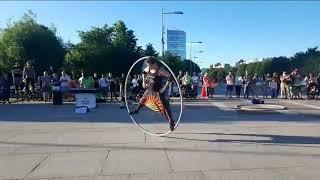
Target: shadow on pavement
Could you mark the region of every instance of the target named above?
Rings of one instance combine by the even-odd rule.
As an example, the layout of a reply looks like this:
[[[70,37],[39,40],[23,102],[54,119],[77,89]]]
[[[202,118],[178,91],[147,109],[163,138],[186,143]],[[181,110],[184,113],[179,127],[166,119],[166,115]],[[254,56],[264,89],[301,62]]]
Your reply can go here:
[[[313,145],[320,144],[320,137],[308,136],[298,136],[278,135],[258,134],[242,134],[222,133],[175,133],[177,134],[192,135],[196,134],[201,135],[218,135],[229,136],[227,135],[234,136],[238,136],[257,137],[261,137],[269,139],[270,140],[253,140],[247,139],[249,140],[243,139],[205,139],[207,140],[201,139],[188,138],[176,137],[170,137],[168,136],[167,138],[173,139],[177,139],[190,140],[197,141],[218,142],[231,142],[237,143],[235,142],[246,143],[259,143],[266,144],[264,143],[271,144],[298,144],[302,145],[309,144]]]
[[[223,149],[215,147],[175,147],[173,144],[172,147],[155,147],[151,144],[150,146],[143,146],[135,145],[134,143],[130,144],[92,144],[68,144],[46,143],[41,143],[19,142],[12,142],[0,141],[0,144],[13,145],[24,145],[18,148],[24,148],[24,146],[29,147],[52,147],[75,148],[85,148],[86,151],[91,151],[86,148],[98,148],[108,150],[130,150],[159,151],[163,151],[186,152],[201,152],[212,153],[235,154],[239,154],[262,155],[268,155],[272,156],[276,155],[285,156],[294,156],[319,157],[320,153],[315,153],[309,154],[311,153],[289,152],[284,151],[274,152],[264,151],[246,150],[242,150],[237,147],[230,149]],[[317,146],[294,146],[297,147],[319,147]],[[269,145],[275,145],[274,143]],[[94,151],[94,149],[91,150]]]

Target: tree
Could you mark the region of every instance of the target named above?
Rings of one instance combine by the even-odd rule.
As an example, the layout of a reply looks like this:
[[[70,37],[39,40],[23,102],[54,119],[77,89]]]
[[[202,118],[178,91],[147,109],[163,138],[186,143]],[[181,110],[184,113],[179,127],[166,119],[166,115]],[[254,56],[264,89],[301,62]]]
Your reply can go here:
[[[222,65],[221,63],[217,63],[213,66],[216,67],[218,67]]]
[[[166,51],[163,58],[162,58],[164,62],[168,65],[175,74],[178,74],[179,70],[181,70],[181,64],[182,62],[179,57],[175,55],[170,53],[171,52]]]
[[[21,19],[17,21],[12,23],[8,23],[7,27],[2,30],[0,36],[0,63],[1,69],[8,72],[15,62],[19,62],[23,64],[27,61],[32,61],[37,73],[46,69],[51,65],[60,68],[63,62],[66,51],[65,51],[62,40],[56,36],[54,27],[49,28],[36,22],[36,15],[29,10]]]
[[[188,70],[189,74],[192,74],[194,72],[198,73],[202,71],[201,70],[199,66],[197,66],[199,65],[195,63],[192,61],[187,59],[182,61],[181,62],[180,70],[184,71],[182,72],[187,72]]]
[[[146,48],[143,53],[144,56],[152,56],[157,57],[158,55],[158,53],[154,48],[151,43],[148,43],[146,46]]]
[[[71,69],[77,69],[84,70],[91,74],[94,72],[102,73],[106,73],[110,72],[116,75],[119,75],[123,73],[127,73],[131,65],[138,59],[143,56],[143,49],[139,46],[137,46],[137,40],[135,36],[133,31],[127,28],[123,21],[118,21],[110,27],[106,24],[101,27],[93,27],[88,31],[80,31],[79,34],[81,41],[72,48],[66,56],[66,65]],[[137,67],[135,71],[139,71]]]

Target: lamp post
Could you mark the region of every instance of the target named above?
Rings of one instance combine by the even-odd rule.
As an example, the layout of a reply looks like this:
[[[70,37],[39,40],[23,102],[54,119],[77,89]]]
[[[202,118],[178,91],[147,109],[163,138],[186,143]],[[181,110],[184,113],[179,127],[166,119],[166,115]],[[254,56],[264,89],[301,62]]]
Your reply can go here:
[[[192,66],[191,62],[193,62],[192,59],[193,59],[192,56],[192,48],[193,44],[201,44],[204,42],[200,41],[191,41],[193,42],[189,42],[190,46],[190,62],[191,60],[190,65],[190,71],[192,74],[191,70],[192,72]],[[195,57],[195,53],[194,51],[194,55]]]
[[[164,33],[165,35],[164,28],[164,22],[163,24],[164,15],[169,14],[181,14],[179,15],[185,14],[181,11],[165,12],[164,11],[162,8],[161,13],[161,28],[162,28],[161,32],[162,36],[161,40],[162,46],[162,57],[164,61],[164,43],[165,45],[164,38]]]
[[[197,57],[196,57],[196,53],[203,53],[203,51],[194,51],[194,55],[193,59],[194,57],[193,64],[194,62],[193,67],[193,72],[195,72],[196,58],[199,58]]]

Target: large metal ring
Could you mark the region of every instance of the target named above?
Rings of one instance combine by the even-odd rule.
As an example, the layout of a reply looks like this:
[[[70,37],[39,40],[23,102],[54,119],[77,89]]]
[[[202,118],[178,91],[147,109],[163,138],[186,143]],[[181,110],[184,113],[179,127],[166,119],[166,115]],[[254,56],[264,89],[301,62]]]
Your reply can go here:
[[[178,119],[176,122],[174,129],[176,129],[178,126],[182,116],[183,108],[183,99],[180,87],[179,88],[179,83],[173,72],[167,64],[162,61],[158,59],[157,60],[169,70],[175,81],[178,87],[178,89],[180,96],[180,111]],[[125,98],[125,102],[128,113],[129,114],[130,110],[128,105],[127,90],[127,86],[128,80],[132,70],[135,66],[138,63],[148,58],[148,56],[138,59],[132,66],[131,66],[127,74],[125,82],[125,87],[124,92]],[[132,115],[128,115],[130,116],[131,119],[138,128],[145,133],[154,136],[164,136],[169,134],[173,131],[169,131],[164,133],[152,133],[146,130],[136,122]]]

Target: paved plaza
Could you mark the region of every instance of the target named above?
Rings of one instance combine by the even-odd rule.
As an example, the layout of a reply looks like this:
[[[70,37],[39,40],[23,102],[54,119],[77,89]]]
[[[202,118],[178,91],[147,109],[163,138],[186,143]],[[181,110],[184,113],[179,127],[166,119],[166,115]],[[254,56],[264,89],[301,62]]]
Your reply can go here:
[[[257,180],[318,180],[320,175],[320,101],[292,100],[266,100],[266,103],[287,107],[283,109],[261,110],[252,111],[238,109],[239,105],[249,105],[248,101],[241,99],[231,99],[217,98],[213,100],[185,102],[182,120],[177,130],[166,137],[155,137],[144,134],[134,125],[124,109],[120,109],[117,103],[99,104],[97,108],[86,114],[74,114],[74,104],[68,104],[57,106],[41,103],[0,105],[0,179],[33,179],[130,180]],[[168,125],[165,120],[144,109],[136,118],[142,126],[152,132],[168,130]],[[176,101],[172,105],[175,116],[179,111],[179,105]]]

